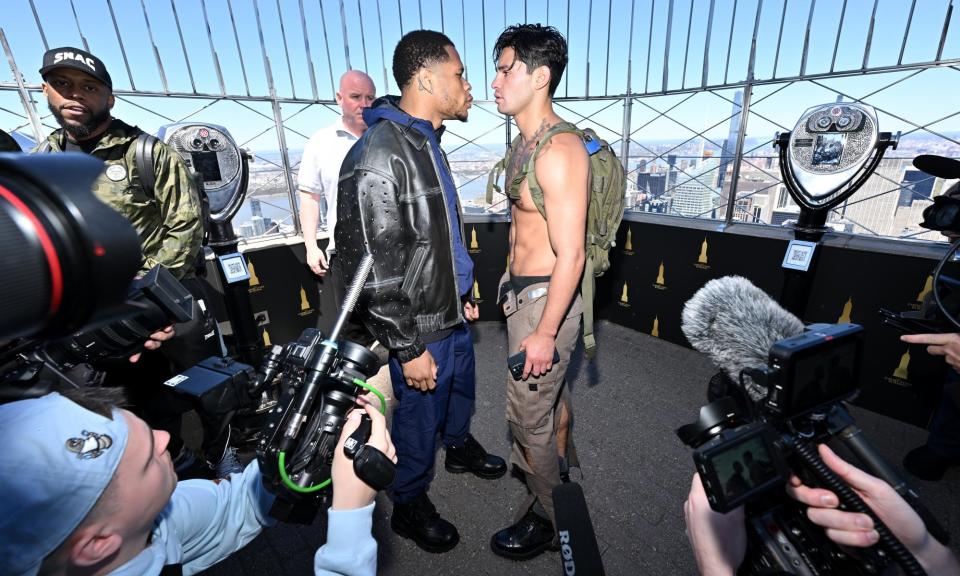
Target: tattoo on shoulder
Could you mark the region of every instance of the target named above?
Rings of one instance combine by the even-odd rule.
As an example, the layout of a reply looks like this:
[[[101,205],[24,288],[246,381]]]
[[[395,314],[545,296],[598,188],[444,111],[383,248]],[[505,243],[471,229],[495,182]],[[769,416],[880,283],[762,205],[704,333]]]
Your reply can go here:
[[[518,145],[518,149],[514,150],[506,172],[506,184],[509,186],[529,160],[542,136],[547,132],[552,125],[548,119],[544,118],[534,135],[528,140],[522,137]],[[545,150],[550,145],[548,141],[541,150]]]

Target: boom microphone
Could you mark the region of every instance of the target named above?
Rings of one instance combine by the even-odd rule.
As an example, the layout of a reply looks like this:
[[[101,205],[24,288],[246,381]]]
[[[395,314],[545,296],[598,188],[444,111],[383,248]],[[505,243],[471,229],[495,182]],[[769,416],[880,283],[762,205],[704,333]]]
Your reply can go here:
[[[558,484],[553,490],[554,505],[563,569],[564,576],[604,576],[604,571],[601,556],[582,488],[574,482]]]
[[[682,331],[695,349],[708,355],[715,364],[729,375],[735,382],[739,381],[741,371],[748,368],[761,368],[767,366],[769,349],[777,341],[800,334],[804,329],[804,324],[795,316],[787,311],[762,290],[743,277],[727,276],[707,282],[685,305],[682,314]],[[753,382],[749,377],[743,376],[747,392],[754,401],[762,400],[767,394],[766,388]]]

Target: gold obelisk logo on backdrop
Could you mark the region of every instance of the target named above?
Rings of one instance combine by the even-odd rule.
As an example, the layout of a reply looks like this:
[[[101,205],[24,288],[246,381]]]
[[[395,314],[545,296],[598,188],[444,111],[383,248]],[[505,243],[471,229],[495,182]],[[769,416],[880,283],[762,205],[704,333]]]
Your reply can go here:
[[[853,307],[852,296],[845,303],[841,314],[836,323],[851,323],[851,315]]]
[[[922,303],[926,298],[928,294],[932,291],[933,285],[933,274],[927,276],[924,286],[920,293],[916,296],[916,301]]]
[[[300,311],[298,315],[302,317],[311,314],[313,310],[307,297],[307,294],[302,285],[300,291]]]
[[[300,292],[300,311],[310,310],[310,304],[308,299],[306,293],[305,289],[301,285]]]
[[[259,292],[263,290],[260,280],[257,275],[254,265],[253,260],[249,257],[247,263],[250,276],[249,283],[249,287],[248,291],[251,293]]]
[[[666,290],[665,281],[665,269],[663,261],[661,261],[655,283],[654,284],[654,288],[661,290]]]
[[[910,353],[909,348],[901,357],[899,365],[894,371],[892,376],[896,379],[905,380],[909,380],[909,373]]]
[[[475,280],[473,287],[473,298],[476,303],[478,303],[482,302],[479,289],[478,282]]]
[[[705,236],[701,246],[700,252],[698,256],[697,261],[694,265],[697,268],[703,270],[708,270],[711,268],[708,261],[708,248],[709,250],[708,242]]]
[[[622,306],[626,307],[630,307],[629,301],[628,290],[628,286],[626,282],[624,282],[620,299],[618,303]]]
[[[263,334],[263,338],[264,346],[268,347],[272,346],[271,340],[268,331],[264,328]]]
[[[628,226],[628,230],[625,241],[623,249],[623,253],[627,255],[633,255],[632,234],[632,226]]]
[[[659,320],[658,316],[655,316],[651,333],[652,336],[660,338],[659,337]]]
[[[475,226],[471,226],[471,237],[468,252],[471,253],[476,253],[480,252],[477,236],[476,230]]]

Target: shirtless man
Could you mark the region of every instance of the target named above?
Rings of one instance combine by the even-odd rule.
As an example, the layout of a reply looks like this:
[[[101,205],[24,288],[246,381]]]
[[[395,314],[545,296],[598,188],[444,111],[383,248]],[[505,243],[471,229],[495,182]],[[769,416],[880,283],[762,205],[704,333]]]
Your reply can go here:
[[[515,524],[494,534],[490,545],[496,554],[515,559],[529,559],[556,545],[552,489],[561,483],[561,464],[577,465],[576,456],[568,431],[571,409],[565,374],[580,331],[582,303],[578,288],[584,271],[586,222],[589,197],[589,159],[581,138],[570,132],[553,133],[565,122],[554,112],[551,100],[567,62],[567,44],[561,34],[553,27],[525,24],[510,27],[501,34],[494,49],[497,72],[492,84],[499,112],[513,117],[521,133],[512,146],[506,172],[506,189],[511,201],[510,266],[501,283],[500,297],[508,323],[509,355],[524,350],[526,357],[521,380],[507,379],[507,418],[514,439],[511,461],[524,471],[529,495],[519,510]],[[534,202],[525,168],[539,141],[543,140],[534,165],[536,182],[542,190],[545,218]]]

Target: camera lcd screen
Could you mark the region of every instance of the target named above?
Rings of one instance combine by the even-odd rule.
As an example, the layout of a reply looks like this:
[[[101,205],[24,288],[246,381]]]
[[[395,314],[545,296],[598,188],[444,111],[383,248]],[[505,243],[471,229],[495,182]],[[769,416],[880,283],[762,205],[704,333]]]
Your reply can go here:
[[[204,182],[214,182],[222,179],[216,152],[191,152],[192,161],[194,170],[200,174]]]
[[[701,474],[711,507],[718,512],[726,512],[784,482],[787,477],[784,463],[775,449],[772,431],[765,425],[739,429],[721,441],[694,451],[694,460]]]
[[[737,499],[747,493],[753,488],[762,486],[778,476],[762,436],[757,435],[735,446],[728,451],[715,455],[713,459],[715,469],[726,499],[730,501]]]
[[[832,133],[826,133],[817,135],[811,161],[811,166],[836,166],[840,164],[841,157],[844,149],[846,136],[842,134]]]
[[[832,346],[815,348],[816,352],[797,359],[794,364],[792,379],[792,390],[793,396],[789,405],[791,415],[799,415],[819,406],[837,401],[845,398],[857,388],[858,339],[848,338]]]

